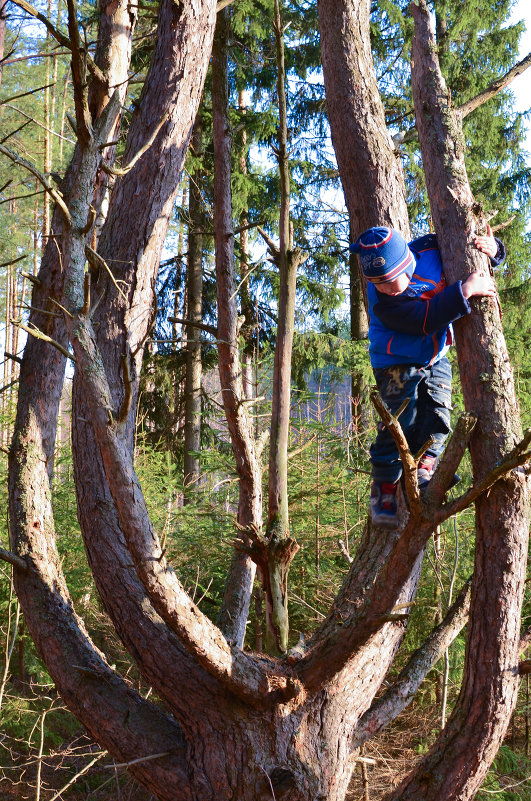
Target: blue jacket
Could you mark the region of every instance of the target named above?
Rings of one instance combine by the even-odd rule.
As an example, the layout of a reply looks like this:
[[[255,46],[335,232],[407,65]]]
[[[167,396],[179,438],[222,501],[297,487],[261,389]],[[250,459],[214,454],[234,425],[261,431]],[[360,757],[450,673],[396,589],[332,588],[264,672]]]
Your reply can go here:
[[[390,296],[379,292],[373,284],[368,283],[367,290],[369,309],[369,350],[372,367],[379,368],[399,364],[416,364],[426,366],[439,360],[447,351],[453,341],[452,322],[470,312],[470,305],[463,295],[460,280],[447,287],[442,270],[442,265],[435,235],[429,234],[411,242],[409,246],[415,257],[416,265],[410,284],[404,292],[396,296]],[[504,245],[498,240],[498,252],[492,263],[497,266],[505,259]]]

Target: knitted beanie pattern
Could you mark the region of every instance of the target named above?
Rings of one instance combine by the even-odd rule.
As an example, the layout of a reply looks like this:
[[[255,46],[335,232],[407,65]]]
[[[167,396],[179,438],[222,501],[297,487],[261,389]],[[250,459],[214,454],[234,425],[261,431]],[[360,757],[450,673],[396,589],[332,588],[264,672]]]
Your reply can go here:
[[[398,231],[387,227],[373,227],[364,232],[355,243],[350,245],[350,249],[358,254],[363,272],[369,282],[376,284],[393,281],[401,274],[407,272],[410,278],[413,273],[415,265],[415,260],[406,242]]]

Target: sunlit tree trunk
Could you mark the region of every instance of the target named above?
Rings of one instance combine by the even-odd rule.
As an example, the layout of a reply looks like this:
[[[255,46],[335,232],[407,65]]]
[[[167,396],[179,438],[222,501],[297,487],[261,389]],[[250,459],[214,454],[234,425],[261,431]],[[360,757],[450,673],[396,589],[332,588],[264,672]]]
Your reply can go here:
[[[185,387],[184,456],[184,484],[195,490],[200,474],[200,462],[198,454],[201,440],[201,380],[202,374],[201,351],[201,333],[197,325],[202,322],[203,240],[204,217],[203,212],[202,181],[202,169],[198,168],[190,177],[188,253],[186,280],[187,307],[186,360]],[[202,118],[198,116],[195,122],[191,143],[195,157],[202,158]]]

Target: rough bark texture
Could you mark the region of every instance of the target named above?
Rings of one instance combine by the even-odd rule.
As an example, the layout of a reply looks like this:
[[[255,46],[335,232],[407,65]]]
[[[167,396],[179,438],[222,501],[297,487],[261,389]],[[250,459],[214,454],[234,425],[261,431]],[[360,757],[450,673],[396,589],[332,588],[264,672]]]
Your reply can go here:
[[[354,239],[368,227],[376,225],[388,225],[400,231],[406,239],[410,236],[403,175],[399,158],[395,152],[385,122],[384,111],[377,85],[372,59],[369,31],[370,0],[319,0],[318,5],[323,68],[328,113],[333,143],[350,220],[351,234]]]
[[[186,282],[187,308],[186,316],[190,323],[186,328],[185,416],[184,429],[184,483],[194,488],[199,479],[200,463],[198,455],[201,441],[201,381],[202,373],[201,350],[201,333],[193,324],[202,322],[203,246],[203,228],[202,169],[196,169],[190,178],[189,207],[190,224],[188,236],[188,252]],[[202,154],[202,121],[199,115],[195,122],[191,145],[195,156],[200,158]],[[185,500],[189,498],[187,493]]]
[[[474,796],[504,736],[517,697],[520,613],[525,575],[529,518],[527,476],[512,472],[476,504],[476,552],[465,669],[461,695],[444,732],[415,772],[390,798],[403,799],[468,799]],[[464,162],[462,132],[439,69],[427,6],[412,6],[416,28],[412,57],[415,111],[433,217],[448,281],[464,278],[475,268],[487,270],[486,258],[473,248],[473,236],[482,220],[469,188]],[[521,436],[518,410],[510,364],[505,345],[498,308],[493,300],[472,301],[473,313],[456,326],[457,346],[465,406],[480,415],[470,446],[475,478],[482,476],[511,449]]]
[[[174,718],[142,698],[113,673],[91,643],[72,609],[56,553],[46,465],[54,426],[38,359],[50,346],[27,347],[12,460],[11,493],[14,550],[28,560],[28,573],[17,572],[17,589],[36,644],[69,707],[115,758],[124,761],[160,753],[162,757],[134,765],[133,772],[159,799],[177,801],[258,801],[274,798],[295,801],[343,801],[352,770],[351,739],[383,680],[405,631],[404,615],[392,615],[395,605],[410,603],[415,593],[424,546],[432,528],[427,518],[402,520],[403,530],[384,535],[368,528],[336,602],[305,653],[276,660],[239,649],[250,585],[248,564],[240,563],[247,585],[235,569],[236,602],[227,612],[235,611],[236,627],[223,626],[226,637],[197,611],[166,564],[146,513],[143,497],[132,467],[132,414],[122,401],[130,395],[133,409],[142,345],[150,325],[156,267],[207,65],[214,20],[214,4],[197,1],[183,4],[162,0],[156,51],[138,114],[133,121],[125,162],[144,144],[152,127],[168,114],[153,146],[116,185],[99,249],[124,289],[125,299],[104,271],[94,277],[93,296],[100,304],[91,318],[84,276],[84,242],[80,231],[87,217],[97,165],[97,143],[90,139],[83,151],[74,190],[70,196],[72,222],[64,236],[65,300],[70,310],[67,325],[78,363],[75,391],[75,463],[80,519],[91,567],[106,608],[126,646]],[[240,482],[240,524],[249,537],[261,534],[260,470],[243,391],[239,361],[230,192],[230,147],[226,95],[226,52],[227,12],[220,15],[213,64],[214,129],[216,145],[216,232],[220,377]],[[56,369],[50,381],[53,391],[61,378]]]

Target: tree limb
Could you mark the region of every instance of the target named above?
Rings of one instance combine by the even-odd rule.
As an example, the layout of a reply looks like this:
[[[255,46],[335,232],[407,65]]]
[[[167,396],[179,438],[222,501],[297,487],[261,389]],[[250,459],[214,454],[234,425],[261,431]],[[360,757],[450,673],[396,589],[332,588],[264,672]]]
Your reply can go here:
[[[398,419],[409,401],[404,402],[393,416],[377,392],[373,392],[370,397],[382,420],[391,434],[397,447],[402,464],[406,492],[412,514],[418,517],[421,513],[421,505],[417,474],[417,462],[411,453],[410,449]]]
[[[127,165],[121,168],[116,168],[110,167],[103,162],[102,162],[101,167],[103,171],[112,176],[120,177],[125,175],[132,170],[135,165],[153,143],[155,140],[162,127],[169,117],[169,113],[165,113],[147,141],[137,152],[135,155]]]
[[[7,562],[21,570],[25,572],[28,570],[28,565],[26,561],[21,557],[7,550],[0,546],[0,559]]]
[[[528,429],[523,438],[487,475],[473,485],[469,490],[454,501],[441,507],[435,514],[435,520],[437,525],[466,508],[498,481],[506,476],[510,471],[527,463],[531,458],[531,429]]]
[[[203,323],[196,322],[186,319],[175,317],[168,317],[168,322],[180,324],[186,326],[190,326],[206,332],[217,338],[217,328]]]
[[[393,685],[381,698],[377,700],[361,718],[351,738],[350,745],[351,750],[355,751],[369,739],[373,737],[399,714],[409,703],[416,693],[422,681],[454,640],[467,622],[470,602],[471,581],[468,580],[443,620],[432,632],[426,640],[413,654]]]
[[[490,83],[488,87],[473,98],[464,103],[457,108],[457,111],[463,118],[508,86],[512,81],[531,66],[531,52],[528,55],[514,66],[504,75]]]
[[[47,29],[56,41],[70,51],[72,50],[70,39],[55,27],[46,16],[41,13],[29,3],[24,0],[13,0],[13,3],[44,24]],[[87,52],[87,67],[96,80],[106,85],[107,81],[105,75],[95,63]]]
[[[25,331],[32,336],[45,342],[49,343],[62,353],[65,357],[69,359],[74,363],[76,362],[75,357],[64,347],[58,342],[35,327],[28,326],[17,320],[11,318],[11,323]]]
[[[508,86],[512,81],[531,66],[531,52],[502,76],[491,82],[488,87],[477,95],[464,103],[457,107],[456,111],[463,119],[470,113]],[[399,132],[392,137],[393,141],[396,146],[412,141],[419,137],[415,126],[414,125],[406,131]]]
[[[71,217],[70,212],[63,199],[60,193],[52,187],[43,173],[35,167],[32,163],[21,157],[13,151],[3,145],[0,145],[0,152],[6,156],[13,162],[23,167],[36,177],[44,188],[50,195],[61,209],[65,217],[67,224],[71,226]]]

